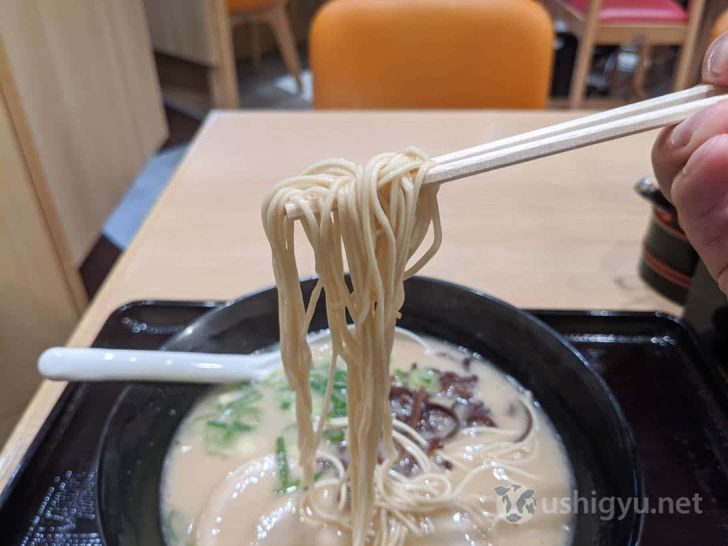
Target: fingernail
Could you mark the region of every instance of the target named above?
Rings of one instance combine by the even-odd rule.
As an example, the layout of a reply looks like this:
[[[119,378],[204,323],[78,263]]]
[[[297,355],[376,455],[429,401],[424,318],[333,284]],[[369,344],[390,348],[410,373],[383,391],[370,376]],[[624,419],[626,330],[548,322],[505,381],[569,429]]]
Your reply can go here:
[[[724,74],[728,69],[728,36],[724,36],[715,43],[708,57],[708,68],[711,73],[716,76]]]
[[[721,140],[723,135],[719,135],[710,139],[696,150],[697,151],[689,158],[682,171],[683,175],[691,175],[703,161],[705,157],[709,154],[711,149]]]
[[[687,146],[695,132],[701,124],[706,114],[705,109],[695,114],[682,122],[673,129],[670,138],[670,144],[676,148],[680,148]]]

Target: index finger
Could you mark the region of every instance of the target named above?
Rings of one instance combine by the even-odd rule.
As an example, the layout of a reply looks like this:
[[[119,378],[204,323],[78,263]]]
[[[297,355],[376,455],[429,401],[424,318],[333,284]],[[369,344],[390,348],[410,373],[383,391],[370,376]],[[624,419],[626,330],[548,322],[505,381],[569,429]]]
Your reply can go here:
[[[706,53],[702,69],[702,75],[704,82],[722,86],[728,86],[728,31],[719,36],[711,45]]]

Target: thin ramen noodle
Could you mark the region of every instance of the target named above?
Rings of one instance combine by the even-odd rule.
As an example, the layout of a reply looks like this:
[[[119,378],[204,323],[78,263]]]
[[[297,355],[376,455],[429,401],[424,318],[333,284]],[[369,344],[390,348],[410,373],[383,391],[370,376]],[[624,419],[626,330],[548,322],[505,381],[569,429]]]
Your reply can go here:
[[[326,311],[333,344],[331,374],[339,355],[345,361],[348,373],[348,438],[351,457],[348,472],[351,495],[350,521],[353,546],[361,546],[365,542],[372,519],[378,524],[375,536],[380,537],[390,529],[394,537],[401,533],[399,525],[392,526],[392,517],[395,513],[391,498],[397,498],[406,505],[423,502],[412,498],[397,481],[383,477],[378,483],[374,478],[396,459],[389,405],[389,364],[396,322],[404,299],[403,281],[423,266],[436,251],[440,243],[440,227],[435,186],[423,187],[423,181],[430,164],[421,152],[410,149],[403,153],[387,153],[376,156],[363,167],[344,160],[317,162],[297,176],[284,180],[265,199],[262,209],[263,224],[272,250],[274,271],[279,294],[281,352],[288,382],[295,393],[301,458],[305,484],[310,492],[311,511],[326,520],[315,503],[314,463],[324,424],[323,413],[317,426],[313,425],[310,386],[311,352],[306,340],[309,323],[322,289],[326,296]],[[303,301],[296,264],[293,221],[287,218],[285,206],[288,202],[298,206],[306,235],[313,250],[319,281],[307,306]],[[430,226],[434,228],[435,240],[424,256],[408,269],[408,263],[424,240]],[[385,463],[377,470],[379,444],[383,446]],[[351,284],[350,290],[344,277],[347,265]],[[354,321],[350,329],[346,315]],[[314,212],[312,202],[317,202],[318,211]],[[397,513],[410,511],[400,507]],[[374,514],[376,500],[378,514]]]

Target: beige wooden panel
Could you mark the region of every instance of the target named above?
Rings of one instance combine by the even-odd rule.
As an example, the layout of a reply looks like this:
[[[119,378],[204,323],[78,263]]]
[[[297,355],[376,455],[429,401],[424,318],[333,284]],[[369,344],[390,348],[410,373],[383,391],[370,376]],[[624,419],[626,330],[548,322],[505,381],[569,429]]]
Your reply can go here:
[[[40,206],[70,287],[79,310],[85,308],[87,301],[87,296],[79,275],[79,271],[71,257],[58,213],[48,188],[34,143],[32,139],[29,126],[20,106],[20,96],[14,84],[7,60],[2,35],[0,35],[0,93],[4,100],[16,138],[22,154]]]
[[[161,99],[141,0],[74,0],[63,2],[52,0],[8,0],[0,4],[0,28],[5,44],[10,75],[18,92],[19,100],[12,115],[25,117],[54,206],[62,223],[62,230],[75,263],[80,264],[92,246],[104,221],[148,158],[166,135]]]
[[[219,51],[215,44],[214,25],[214,14],[215,2],[210,0],[143,0],[153,46],[156,51],[208,66],[216,66],[219,61]]]
[[[63,343],[78,318],[78,310],[37,198],[31,178],[2,94],[0,94],[0,378],[0,445],[6,437],[39,383],[35,362],[41,351],[49,345]]]
[[[239,102],[236,71],[227,0],[143,0],[154,50],[168,58],[157,58],[165,101],[176,107],[197,114],[203,114],[210,108],[238,108]],[[203,86],[195,84],[190,86],[183,83],[191,73],[193,81],[200,72],[204,75]]]

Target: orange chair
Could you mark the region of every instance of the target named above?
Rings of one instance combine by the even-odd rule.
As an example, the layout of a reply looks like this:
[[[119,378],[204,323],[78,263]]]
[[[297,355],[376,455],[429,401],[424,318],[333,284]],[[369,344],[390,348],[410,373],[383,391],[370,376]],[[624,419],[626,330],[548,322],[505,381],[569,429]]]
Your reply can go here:
[[[232,26],[244,23],[252,23],[252,48],[253,62],[257,69],[260,64],[260,47],[257,29],[257,24],[264,22],[270,25],[285,65],[293,77],[300,93],[302,88],[301,79],[301,65],[286,7],[287,0],[228,0],[228,4]]]
[[[711,42],[723,33],[728,32],[728,9],[720,15],[714,24],[712,28],[711,35]]]
[[[327,109],[344,108],[544,108],[548,97],[553,57],[553,34],[551,18],[536,0],[332,0],[321,8],[315,17],[310,33],[309,55],[314,81],[314,107]]]

